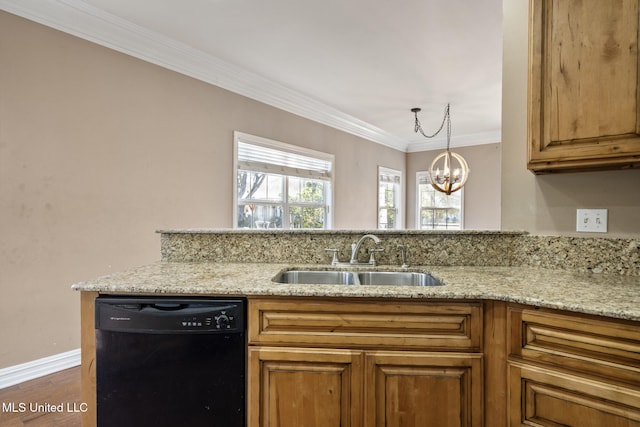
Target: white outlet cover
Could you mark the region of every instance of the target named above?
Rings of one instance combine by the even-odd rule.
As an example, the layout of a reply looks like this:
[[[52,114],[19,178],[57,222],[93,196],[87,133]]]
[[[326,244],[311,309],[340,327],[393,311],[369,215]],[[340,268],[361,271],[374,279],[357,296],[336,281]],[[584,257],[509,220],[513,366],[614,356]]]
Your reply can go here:
[[[577,209],[576,230],[578,232],[594,232],[607,233],[608,209]]]

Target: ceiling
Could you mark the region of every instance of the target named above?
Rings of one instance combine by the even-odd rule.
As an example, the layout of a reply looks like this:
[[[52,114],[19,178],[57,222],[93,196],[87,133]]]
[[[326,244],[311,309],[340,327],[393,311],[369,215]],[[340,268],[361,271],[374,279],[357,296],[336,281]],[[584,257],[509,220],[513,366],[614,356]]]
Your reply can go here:
[[[452,147],[501,142],[502,0],[194,0],[0,0],[2,9],[79,36],[343,130],[404,151],[419,151],[444,147],[444,133],[430,141],[414,133],[412,107],[421,107],[420,120],[427,133],[434,133],[440,126],[447,102],[451,105]]]

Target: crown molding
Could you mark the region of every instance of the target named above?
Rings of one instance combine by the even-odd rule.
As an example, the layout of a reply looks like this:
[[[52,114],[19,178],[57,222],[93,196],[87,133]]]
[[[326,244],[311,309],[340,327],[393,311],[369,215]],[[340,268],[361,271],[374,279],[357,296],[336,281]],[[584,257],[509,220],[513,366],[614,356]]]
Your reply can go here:
[[[129,22],[79,0],[0,0],[0,9],[19,16],[148,62],[177,72],[328,126],[404,152],[408,150],[409,142],[393,135],[383,130],[278,83],[223,61],[213,56],[172,39]]]
[[[495,131],[474,134],[456,135],[451,140],[450,148],[452,148],[496,143],[501,143],[501,133],[500,129]],[[446,149],[446,137],[437,137],[439,138],[425,139],[421,141],[411,141],[407,147],[406,152],[416,152]]]

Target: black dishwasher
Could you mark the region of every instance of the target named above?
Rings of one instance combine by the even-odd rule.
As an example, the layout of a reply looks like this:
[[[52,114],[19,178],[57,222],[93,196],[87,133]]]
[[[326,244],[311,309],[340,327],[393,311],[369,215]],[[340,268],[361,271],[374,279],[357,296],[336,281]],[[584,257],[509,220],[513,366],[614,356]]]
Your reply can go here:
[[[245,427],[246,353],[245,314],[245,301],[241,299],[177,298],[99,296],[95,303],[97,419],[98,427],[228,426]]]

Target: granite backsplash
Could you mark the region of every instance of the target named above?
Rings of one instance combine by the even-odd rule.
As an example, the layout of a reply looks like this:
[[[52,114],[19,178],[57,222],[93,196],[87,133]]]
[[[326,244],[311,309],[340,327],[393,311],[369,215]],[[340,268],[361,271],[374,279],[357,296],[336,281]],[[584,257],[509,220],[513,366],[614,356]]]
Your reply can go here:
[[[408,260],[411,265],[523,267],[527,266],[588,272],[639,276],[640,272],[640,239],[583,238],[563,236],[535,236],[519,231],[450,231],[442,232],[409,230],[403,231],[371,230],[320,230],[316,231],[284,230],[226,230],[189,229],[185,230],[160,230],[162,261],[173,262],[234,262],[330,264],[331,254],[324,249],[337,248],[340,261],[348,261],[351,254],[351,244],[365,234],[371,233],[383,240],[379,247],[385,249],[375,257],[380,265],[397,265],[401,264],[399,245],[407,247]],[[374,246],[372,240],[366,240],[360,252],[359,261],[367,261],[367,249]]]

